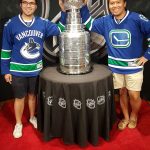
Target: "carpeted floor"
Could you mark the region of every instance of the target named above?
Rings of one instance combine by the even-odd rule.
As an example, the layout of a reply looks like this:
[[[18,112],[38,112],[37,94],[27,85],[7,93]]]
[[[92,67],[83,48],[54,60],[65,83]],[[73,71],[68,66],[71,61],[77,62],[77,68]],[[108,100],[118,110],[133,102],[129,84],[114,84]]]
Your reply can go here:
[[[46,149],[53,150],[79,150],[83,149],[86,150],[130,150],[128,149],[135,150],[150,150],[150,104],[144,101],[142,103],[141,110],[139,114],[139,120],[138,125],[136,129],[130,129],[126,128],[126,129],[122,131],[118,131],[117,126],[117,121],[113,128],[110,134],[110,141],[108,142],[104,141],[101,137],[99,140],[100,140],[100,145],[95,147],[89,144],[86,148],[82,148],[77,145],[64,145],[61,139],[54,139],[48,142],[44,142],[42,138],[42,134],[38,131],[33,128],[28,122],[28,109],[25,109],[23,117],[23,122],[24,126],[23,131],[23,137],[19,139],[14,139],[12,135],[13,128],[15,124],[14,112],[13,107],[13,100],[9,100],[11,101],[1,102],[0,105],[0,149],[3,150],[48,150]],[[119,109],[117,109],[118,118],[120,115]]]

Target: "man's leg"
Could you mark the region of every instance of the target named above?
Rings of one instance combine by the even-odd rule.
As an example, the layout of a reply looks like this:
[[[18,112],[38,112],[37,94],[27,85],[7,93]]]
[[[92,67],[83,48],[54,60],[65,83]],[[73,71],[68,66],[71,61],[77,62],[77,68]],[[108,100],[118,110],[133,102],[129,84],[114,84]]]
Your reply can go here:
[[[13,92],[15,99],[14,105],[14,109],[16,121],[16,123],[13,133],[14,138],[20,138],[22,135],[22,127],[23,129],[22,121],[22,117],[24,109],[24,105],[26,93],[26,89],[27,85],[26,78],[14,76],[12,76],[12,86]]]
[[[36,96],[33,94],[28,94],[28,102],[30,115],[30,118],[33,118],[35,116],[36,102]]]
[[[119,90],[120,94],[120,104],[124,117],[125,120],[128,121],[129,121],[129,117],[128,104],[129,100],[128,95],[128,90],[126,88],[122,88]]]
[[[125,87],[126,83],[125,85],[125,76],[122,74],[113,73],[113,77],[114,87],[115,89],[119,89],[120,99],[120,104],[122,112],[123,112],[124,118],[119,122],[118,127],[121,131],[122,130],[125,129],[128,124],[129,120],[128,104],[129,100],[128,102],[128,92],[126,88]]]
[[[35,127],[33,128],[37,128],[37,118],[35,117],[36,103],[36,95],[34,94],[28,94],[28,102],[30,114],[30,117],[29,122]]]
[[[129,122],[129,118],[128,105],[129,100],[128,99],[128,90],[126,88],[122,88],[119,90],[120,94],[120,103],[121,109],[123,113],[124,117],[125,118],[121,120],[118,125],[118,129],[123,130],[126,128]]]
[[[130,98],[131,112],[128,127],[130,128],[134,128],[136,127],[138,114],[141,104],[141,102],[140,93],[143,80],[143,71],[138,72],[133,74],[128,74],[126,79],[128,92]]]
[[[33,118],[35,116],[36,104],[37,95],[38,89],[38,76],[34,76],[36,77],[29,77],[28,80],[29,84],[28,91],[28,102],[30,114],[30,118]]]
[[[20,138],[22,135],[22,129],[23,127],[22,122],[22,118],[24,107],[24,103],[25,97],[21,98],[16,98],[14,104],[14,109],[15,113],[16,123],[13,133],[14,138]]]
[[[36,106],[36,102],[38,87],[38,76],[34,77],[29,77],[28,80],[29,84],[28,95],[28,102],[30,114],[30,117],[29,122],[35,127],[33,128],[37,128],[37,118],[35,116]]]
[[[140,92],[138,91],[129,91],[130,103],[131,107],[130,122],[133,122],[133,128],[137,126],[136,125],[138,116],[139,109],[140,111],[141,103]],[[132,126],[131,127],[132,129]]]
[[[20,99],[19,98],[15,98],[14,107],[16,122],[16,123],[21,124],[22,124],[22,120],[21,122],[23,112],[24,110],[24,105],[25,97],[24,97]]]

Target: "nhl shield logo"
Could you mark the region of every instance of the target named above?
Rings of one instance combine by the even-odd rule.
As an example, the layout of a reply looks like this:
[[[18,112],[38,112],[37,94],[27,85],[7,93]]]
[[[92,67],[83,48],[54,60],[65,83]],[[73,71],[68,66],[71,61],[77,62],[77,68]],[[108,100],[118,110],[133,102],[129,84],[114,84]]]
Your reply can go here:
[[[88,99],[86,100],[87,104],[87,107],[91,109],[94,109],[95,107],[95,103],[94,99]]]
[[[50,106],[52,106],[53,98],[54,97],[50,96],[47,98],[47,104]]]
[[[100,105],[104,104],[105,102],[105,96],[104,95],[102,96],[98,96],[97,99],[97,104]]]
[[[73,106],[77,109],[81,109],[81,105],[82,105],[81,101],[80,101],[76,99],[74,99],[73,104]]]
[[[63,98],[59,98],[59,100],[58,105],[63,108],[66,108],[66,100]]]

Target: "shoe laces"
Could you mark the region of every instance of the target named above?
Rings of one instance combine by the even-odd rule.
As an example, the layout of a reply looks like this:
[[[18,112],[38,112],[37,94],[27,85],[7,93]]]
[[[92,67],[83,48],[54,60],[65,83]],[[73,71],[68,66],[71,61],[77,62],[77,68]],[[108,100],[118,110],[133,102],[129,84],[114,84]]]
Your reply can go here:
[[[37,119],[34,115],[34,117],[30,118],[30,123],[35,127],[33,128],[37,128]]]
[[[22,128],[22,125],[20,124],[16,124],[15,127],[15,132],[19,132],[18,131],[20,132]]]

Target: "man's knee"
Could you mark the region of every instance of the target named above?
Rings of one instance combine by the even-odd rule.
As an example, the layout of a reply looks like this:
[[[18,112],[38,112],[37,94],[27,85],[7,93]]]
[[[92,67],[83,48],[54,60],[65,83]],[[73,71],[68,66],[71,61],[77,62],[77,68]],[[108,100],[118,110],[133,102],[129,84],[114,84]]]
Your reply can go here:
[[[128,91],[125,87],[123,89],[122,87],[119,91],[120,96],[125,95],[127,95]]]
[[[138,101],[141,100],[140,96],[140,92],[129,92],[130,100],[134,101]]]

